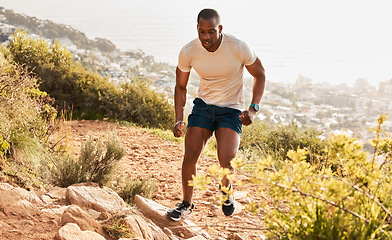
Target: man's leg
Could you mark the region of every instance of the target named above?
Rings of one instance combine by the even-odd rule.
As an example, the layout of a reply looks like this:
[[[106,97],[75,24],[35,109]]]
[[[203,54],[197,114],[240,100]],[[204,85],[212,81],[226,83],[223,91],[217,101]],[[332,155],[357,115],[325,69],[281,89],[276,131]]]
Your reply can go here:
[[[231,170],[232,168],[230,164],[231,160],[234,159],[237,153],[239,147],[240,141],[240,135],[235,131],[229,128],[220,127],[215,133],[215,135],[217,142],[217,150],[218,158],[221,167],[230,169]],[[229,180],[225,177],[222,181],[222,185],[226,187],[230,184]]]
[[[199,157],[206,143],[212,134],[210,130],[204,128],[196,127],[188,127],[185,138],[185,151],[184,158],[182,166],[182,175],[183,197],[183,201],[174,208],[167,211],[167,215],[174,221],[178,221],[189,216],[193,212],[194,205],[192,202],[193,191],[193,187],[189,185],[189,180],[192,180],[192,175],[196,175],[196,165]]]
[[[222,127],[217,130],[215,134],[217,141],[217,145],[218,157],[221,167],[226,168],[232,170],[230,163],[231,160],[235,158],[239,146],[240,140],[240,135],[235,131],[229,128],[224,128]],[[222,204],[222,211],[226,216],[230,216],[234,214],[236,209],[236,204],[232,192],[228,192],[225,190],[223,190],[222,193],[225,198]],[[222,186],[229,187],[232,189],[230,185],[230,181],[229,181],[226,176],[222,180]]]
[[[196,165],[199,157],[205,145],[212,134],[210,130],[204,128],[196,127],[188,127],[185,138],[185,151],[184,158],[182,166],[182,177],[183,197],[185,202],[191,203],[193,194],[193,187],[189,185],[189,181],[192,180],[192,175],[196,175]]]

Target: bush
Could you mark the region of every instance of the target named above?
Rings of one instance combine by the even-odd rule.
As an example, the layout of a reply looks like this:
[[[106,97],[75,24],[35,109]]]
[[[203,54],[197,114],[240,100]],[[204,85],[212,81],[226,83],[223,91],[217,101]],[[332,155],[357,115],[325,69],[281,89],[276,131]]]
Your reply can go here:
[[[311,162],[307,160],[309,152],[299,147],[294,150],[289,150],[283,164],[278,168],[270,155],[256,160],[256,167],[250,177],[259,190],[257,194],[264,195],[265,188],[271,197],[271,202],[252,202],[247,207],[255,214],[260,214],[265,217],[264,221],[266,226],[268,236],[272,239],[392,239],[392,201],[390,197],[392,190],[391,158],[392,146],[391,134],[383,132],[381,126],[387,117],[381,116],[378,121],[380,125],[372,130],[375,134],[375,138],[371,142],[375,150],[375,155],[371,156],[364,152],[361,143],[344,135],[330,135],[324,149],[326,154],[323,162]],[[209,174],[220,177],[225,171],[216,166],[209,169]],[[235,168],[241,169],[245,162],[238,158],[231,162]],[[199,177],[194,179],[193,185],[200,187],[204,180]]]
[[[47,145],[48,135],[53,126],[53,121],[56,116],[56,110],[51,106],[52,100],[45,92],[41,92],[38,88],[37,80],[28,74],[27,70],[9,63],[0,52],[0,157],[3,161],[2,166],[3,172],[9,179],[27,188],[34,187],[40,187],[41,183],[47,178],[51,162],[51,156]]]
[[[122,84],[121,88],[115,87],[108,79],[102,78],[99,74],[88,71],[82,68],[80,64],[74,62],[72,54],[68,51],[58,42],[49,44],[42,39],[36,39],[28,38],[26,32],[16,31],[6,49],[6,56],[11,60],[27,69],[40,79],[40,89],[50,94],[55,100],[54,104],[59,110],[64,109],[68,111],[73,111],[73,116],[85,119],[101,119],[105,117],[121,120],[130,121],[145,127],[150,127],[170,129],[174,123],[174,107],[165,96],[154,91],[148,85],[143,79]]]
[[[146,82],[140,81],[131,83],[129,82],[121,85],[122,93],[122,98],[119,102],[119,118],[125,120],[137,123],[144,127],[150,127],[167,129],[171,129],[175,121],[174,107],[163,94],[160,94],[150,89]]]
[[[57,186],[66,187],[76,183],[89,182],[95,182],[102,186],[106,184],[110,179],[118,163],[125,154],[125,150],[121,146],[114,136],[110,136],[105,143],[100,139],[96,142],[90,137],[82,146],[80,156],[78,160],[73,159],[66,154],[58,157],[53,173],[53,181]]]
[[[111,221],[111,224],[107,224],[103,226],[104,229],[109,235],[112,239],[116,239],[132,237],[134,235],[130,232],[132,232],[132,229],[131,229],[124,223],[122,218],[115,218],[108,220]]]
[[[243,135],[241,139],[240,150],[244,154],[247,152],[251,155],[244,155],[251,158],[255,152],[259,154],[258,156],[272,156],[274,161],[280,162],[285,159],[289,150],[298,148],[299,147],[307,150],[307,161],[316,162],[322,161],[323,157],[325,154],[325,144],[327,143],[320,138],[320,132],[313,128],[301,127],[294,123],[286,125],[281,124],[271,125],[258,121],[248,127],[244,127],[243,131]]]
[[[41,92],[38,88],[37,80],[29,75],[27,70],[13,65],[6,61],[0,52],[0,134],[4,141],[8,141],[12,132],[17,132],[33,136],[44,137],[49,128],[51,123],[56,115],[56,111],[51,106],[52,101],[45,92]]]
[[[124,201],[131,205],[134,205],[134,199],[136,195],[140,195],[146,198],[150,198],[151,199],[156,189],[156,183],[146,176],[145,178],[138,180],[140,179],[131,179],[126,181],[126,183],[119,187],[118,193],[120,197],[121,197],[125,200]]]

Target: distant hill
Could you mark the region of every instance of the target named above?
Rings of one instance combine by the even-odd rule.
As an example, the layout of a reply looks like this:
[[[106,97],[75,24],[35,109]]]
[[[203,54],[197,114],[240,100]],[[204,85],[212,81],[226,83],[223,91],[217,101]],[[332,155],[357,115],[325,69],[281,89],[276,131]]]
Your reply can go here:
[[[58,24],[53,22],[49,20],[41,20],[34,17],[30,17],[24,14],[20,14],[16,13],[11,10],[4,9],[3,7],[0,7],[0,12],[4,12],[3,13],[8,23],[17,27],[25,30],[31,34],[36,34],[45,38],[59,40],[66,38],[70,40],[75,45],[79,48],[92,50],[95,48],[102,52],[111,52],[116,50],[116,46],[110,41],[106,39],[102,38],[97,38],[93,40],[88,39],[85,34],[80,31],[75,29],[70,26],[62,24]]]
[[[0,7],[0,14],[3,14],[7,23],[25,31],[31,35],[35,34],[47,40],[52,41],[56,40],[66,45],[67,49],[74,54],[75,60],[80,62],[85,69],[98,73],[102,76],[107,78],[117,85],[128,81],[142,78],[148,79],[152,87],[164,92],[171,97],[174,85],[175,73],[174,74],[175,67],[167,63],[156,62],[153,56],[147,55],[141,50],[128,50],[125,52],[120,51],[110,40],[103,38],[96,38],[92,40],[86,37],[84,33],[68,25],[55,23],[49,20],[43,20],[23,14],[16,13],[13,11]]]

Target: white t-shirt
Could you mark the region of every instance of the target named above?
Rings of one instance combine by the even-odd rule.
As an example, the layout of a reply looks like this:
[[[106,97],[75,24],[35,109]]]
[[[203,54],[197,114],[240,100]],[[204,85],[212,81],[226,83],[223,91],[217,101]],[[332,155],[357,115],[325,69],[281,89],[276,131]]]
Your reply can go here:
[[[200,78],[199,88],[197,97],[209,104],[237,109],[242,111],[243,107],[243,75],[244,67],[253,64],[257,58],[254,52],[250,50],[247,44],[233,36],[226,34],[222,34],[222,41],[218,49],[214,52],[207,51],[202,45],[199,39],[195,39],[184,46],[181,50],[179,55],[178,68],[184,72],[190,72],[193,67]]]

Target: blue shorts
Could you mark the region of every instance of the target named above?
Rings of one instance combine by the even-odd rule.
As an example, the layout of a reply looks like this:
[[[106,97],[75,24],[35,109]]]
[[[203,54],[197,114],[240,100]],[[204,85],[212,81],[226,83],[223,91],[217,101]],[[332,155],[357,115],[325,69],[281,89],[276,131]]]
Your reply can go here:
[[[241,111],[239,110],[227,107],[221,107],[213,105],[209,105],[199,98],[195,98],[193,102],[194,104],[192,111],[188,118],[188,127],[199,127],[209,129],[212,133],[221,127],[229,128],[235,131],[241,135],[242,129],[242,123],[239,117]]]

